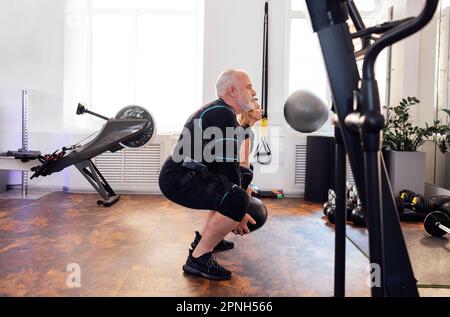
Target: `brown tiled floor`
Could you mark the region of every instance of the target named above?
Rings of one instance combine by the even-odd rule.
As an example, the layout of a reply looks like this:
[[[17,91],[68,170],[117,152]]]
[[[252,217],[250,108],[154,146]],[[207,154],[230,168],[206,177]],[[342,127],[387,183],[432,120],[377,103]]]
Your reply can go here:
[[[186,259],[189,245],[193,238],[195,230],[200,228],[206,213],[183,208],[172,203],[160,196],[140,195],[124,195],[117,204],[109,208],[96,206],[97,194],[70,194],[57,192],[35,200],[20,200],[12,199],[0,200],[0,295],[13,296],[333,296],[334,228],[324,225],[319,205],[307,203],[299,199],[265,200],[271,216],[264,227],[248,236],[229,236],[236,244],[235,249],[217,254],[219,262],[233,271],[233,278],[229,281],[216,282],[183,275],[181,268]],[[347,252],[347,296],[369,296],[370,292],[365,283],[367,258],[349,242]],[[81,288],[68,288],[66,281],[70,273],[65,270],[70,263],[78,263],[81,269]]]

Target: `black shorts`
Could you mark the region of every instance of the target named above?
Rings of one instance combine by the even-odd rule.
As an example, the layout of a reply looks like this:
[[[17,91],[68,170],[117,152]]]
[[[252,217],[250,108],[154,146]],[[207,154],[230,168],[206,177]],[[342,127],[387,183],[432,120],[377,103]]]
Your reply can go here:
[[[191,170],[176,163],[169,157],[162,166],[159,177],[159,183],[160,189],[164,196],[170,200],[178,204],[188,208],[195,209],[214,210],[238,222],[242,220],[248,208],[249,198],[247,193],[240,187],[232,182],[224,175]]]

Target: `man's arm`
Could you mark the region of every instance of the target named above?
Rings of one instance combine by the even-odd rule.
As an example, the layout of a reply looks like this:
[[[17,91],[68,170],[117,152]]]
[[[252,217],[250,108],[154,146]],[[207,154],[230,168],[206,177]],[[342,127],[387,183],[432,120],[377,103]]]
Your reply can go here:
[[[239,186],[241,185],[241,176],[239,170],[239,155],[238,142],[236,133],[236,129],[239,125],[233,112],[226,109],[217,110],[211,117],[211,125],[220,129],[222,136],[215,139],[215,149],[217,150],[215,153],[215,164],[218,170],[218,173],[225,175],[233,183]]]
[[[250,155],[251,143],[252,141],[249,136],[248,138],[245,138],[244,143],[243,141],[241,146],[240,153],[240,159],[241,157],[240,165],[248,169],[250,166]]]

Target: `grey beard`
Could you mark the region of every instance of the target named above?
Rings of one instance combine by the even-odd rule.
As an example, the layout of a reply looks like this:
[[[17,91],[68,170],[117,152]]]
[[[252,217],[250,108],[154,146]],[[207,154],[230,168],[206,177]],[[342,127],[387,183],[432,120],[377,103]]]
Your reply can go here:
[[[247,112],[253,109],[253,108],[252,104],[240,104],[240,107],[246,112]]]

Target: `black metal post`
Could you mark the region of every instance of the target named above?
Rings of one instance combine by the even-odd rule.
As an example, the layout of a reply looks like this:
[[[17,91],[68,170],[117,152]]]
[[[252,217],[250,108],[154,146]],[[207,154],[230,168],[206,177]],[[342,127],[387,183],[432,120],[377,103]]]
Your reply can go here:
[[[337,297],[345,297],[345,272],[346,250],[346,152],[336,117],[335,124],[335,140],[336,148],[335,177],[336,202],[335,225],[335,268],[334,295]]]

